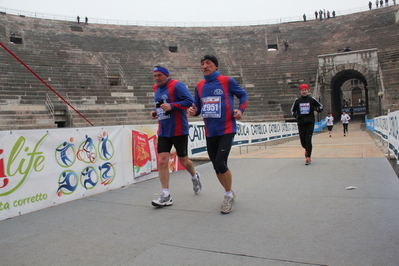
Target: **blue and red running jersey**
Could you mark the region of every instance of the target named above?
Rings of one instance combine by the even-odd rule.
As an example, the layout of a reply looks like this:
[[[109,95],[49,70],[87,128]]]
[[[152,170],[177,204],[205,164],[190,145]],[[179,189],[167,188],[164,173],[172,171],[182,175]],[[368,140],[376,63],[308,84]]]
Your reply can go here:
[[[189,131],[189,126],[187,116],[187,109],[191,106],[193,102],[193,98],[187,88],[185,84],[177,80],[172,79],[168,79],[166,83],[161,86],[155,84],[153,88],[154,90],[154,100],[157,107],[157,103],[167,103],[171,104],[172,110],[168,112],[164,112],[160,107],[154,109],[157,111],[158,121],[158,136],[166,137],[170,137],[184,135],[188,135]]]
[[[247,106],[248,97],[246,91],[240,87],[240,85],[231,77],[220,75],[218,71],[208,76],[203,76],[206,78],[199,82],[195,89],[195,98],[194,102],[197,109],[196,115],[202,115],[205,125],[205,132],[207,137],[219,136],[230,133],[236,133],[236,119],[233,117],[234,113],[234,96],[239,99],[239,104],[238,108],[243,114]]]

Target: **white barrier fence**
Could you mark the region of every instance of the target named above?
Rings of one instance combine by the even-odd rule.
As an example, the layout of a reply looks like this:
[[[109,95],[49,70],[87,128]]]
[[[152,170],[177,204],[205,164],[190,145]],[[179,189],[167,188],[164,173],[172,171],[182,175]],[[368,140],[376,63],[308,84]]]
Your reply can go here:
[[[156,137],[157,125],[67,128],[36,130],[0,131],[0,221],[5,219],[114,189],[157,176],[157,156]],[[246,145],[270,141],[294,136],[298,134],[296,123],[238,123],[236,136],[233,145]],[[399,142],[398,130],[399,110],[388,115],[366,120],[367,128],[388,142],[388,149],[398,160]],[[189,157],[206,151],[206,142],[203,122],[190,123],[189,140]],[[169,168],[171,172],[182,169],[177,162],[175,154],[172,152]],[[325,125],[324,120],[315,124],[315,131],[320,131]]]
[[[377,117],[373,119],[366,119],[366,127],[373,132],[378,135],[383,139],[388,142],[388,149],[389,153],[394,155],[399,164],[399,145],[398,132],[399,128],[398,125],[399,115],[399,111],[395,111],[388,114],[389,115]]]
[[[142,125],[138,126],[119,126],[51,129],[45,130],[34,130],[0,131],[0,221],[9,218],[92,195],[131,184],[139,181],[157,176],[156,137],[157,125]],[[297,135],[297,123],[238,123],[238,130],[233,145],[242,145],[263,142]],[[190,123],[189,140],[189,156],[206,151],[206,142],[203,122]],[[181,169],[172,153],[170,165],[170,171],[176,171]]]

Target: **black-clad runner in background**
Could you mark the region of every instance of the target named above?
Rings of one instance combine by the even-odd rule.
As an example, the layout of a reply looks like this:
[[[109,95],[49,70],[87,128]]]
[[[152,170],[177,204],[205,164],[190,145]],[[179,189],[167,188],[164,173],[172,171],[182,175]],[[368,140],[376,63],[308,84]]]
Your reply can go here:
[[[301,84],[299,88],[301,96],[295,99],[293,104],[291,108],[291,113],[297,120],[299,134],[302,147],[305,149],[305,157],[306,159],[305,164],[308,165],[311,163],[312,143],[312,138],[314,129],[315,117],[314,113],[315,111],[320,113],[323,109],[323,105],[317,100],[315,98],[308,95],[309,91],[309,88],[307,84]]]

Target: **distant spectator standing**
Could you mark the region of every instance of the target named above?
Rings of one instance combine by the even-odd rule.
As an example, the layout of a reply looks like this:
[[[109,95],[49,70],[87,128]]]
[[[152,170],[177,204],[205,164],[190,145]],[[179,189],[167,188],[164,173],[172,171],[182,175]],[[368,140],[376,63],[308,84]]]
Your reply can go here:
[[[288,51],[289,44],[287,39],[286,41],[285,39],[284,43],[285,51]]]
[[[327,13],[327,17],[329,20],[330,16],[330,11],[328,9]]]
[[[383,6],[383,0],[380,0],[380,8],[384,7]]]
[[[323,16],[323,12],[321,9],[319,12],[319,17],[321,21]]]
[[[80,18],[81,17],[77,16],[77,21],[79,25],[80,23]]]
[[[333,10],[332,14],[333,18],[335,18],[336,14],[335,10]]]
[[[343,131],[345,137],[348,133],[348,124],[350,119],[351,119],[349,115],[344,111],[343,110],[341,117],[341,121],[343,125]]]
[[[385,0],[385,6],[389,6],[388,0]]]
[[[318,13],[316,9],[315,14],[315,18],[317,21],[318,17]]]
[[[396,5],[396,0],[393,0],[393,4]]]
[[[306,22],[306,15],[304,13],[303,16],[304,22]]]
[[[373,2],[369,1],[368,6],[369,6],[369,10],[373,9],[372,8],[372,3]]]
[[[377,0],[376,0],[376,7],[377,9],[379,5],[379,1]]]
[[[354,111],[353,107],[351,107],[350,110],[350,115],[351,119],[353,119]]]
[[[85,24],[88,25],[88,17],[85,17]]]

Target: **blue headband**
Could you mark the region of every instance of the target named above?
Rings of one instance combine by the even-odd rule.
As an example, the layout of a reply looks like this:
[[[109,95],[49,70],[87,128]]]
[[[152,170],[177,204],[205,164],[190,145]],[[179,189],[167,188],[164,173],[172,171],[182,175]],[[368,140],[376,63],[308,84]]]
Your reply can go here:
[[[156,65],[153,69],[153,72],[160,72],[166,75],[167,76],[169,76],[169,71],[167,69],[157,66]]]

